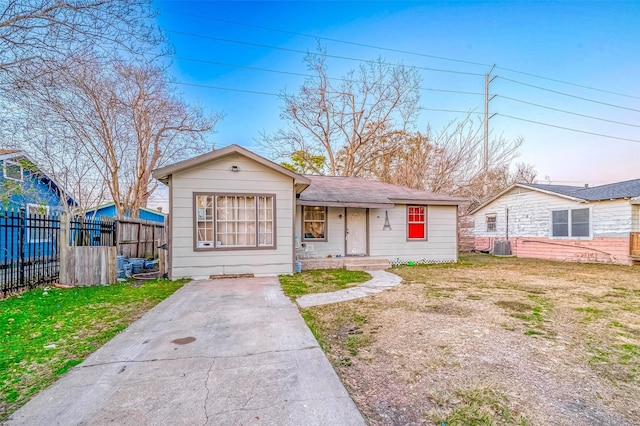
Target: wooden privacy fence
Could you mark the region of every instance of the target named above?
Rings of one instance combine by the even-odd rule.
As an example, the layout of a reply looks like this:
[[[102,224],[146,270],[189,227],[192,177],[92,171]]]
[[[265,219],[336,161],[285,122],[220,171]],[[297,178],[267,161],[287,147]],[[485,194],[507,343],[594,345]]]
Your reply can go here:
[[[633,256],[640,257],[640,232],[632,232],[630,235],[630,255]]]
[[[118,254],[130,258],[150,258],[154,259],[159,257],[159,250],[158,246],[165,243],[165,225],[162,223],[126,217],[118,217],[116,220],[116,232],[117,240],[116,245]]]
[[[59,240],[60,261],[59,274],[60,283],[73,286],[85,286],[111,284],[116,281],[117,276],[116,265],[116,251],[114,235],[116,225],[112,219],[104,218],[93,220],[80,217],[71,218],[64,214],[60,221]]]

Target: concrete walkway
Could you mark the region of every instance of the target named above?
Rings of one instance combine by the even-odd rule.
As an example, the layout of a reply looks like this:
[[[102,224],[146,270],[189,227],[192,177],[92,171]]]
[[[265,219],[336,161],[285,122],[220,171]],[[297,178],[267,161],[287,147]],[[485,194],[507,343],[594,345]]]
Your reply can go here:
[[[191,282],[160,304],[11,416],[6,424],[13,425],[365,425],[362,417],[291,301],[283,295],[276,277]]]
[[[329,293],[322,293],[310,294],[299,297],[296,301],[299,306],[303,308],[351,300],[376,294],[401,284],[402,278],[394,274],[384,271],[367,271],[372,277],[372,279],[357,286]]]

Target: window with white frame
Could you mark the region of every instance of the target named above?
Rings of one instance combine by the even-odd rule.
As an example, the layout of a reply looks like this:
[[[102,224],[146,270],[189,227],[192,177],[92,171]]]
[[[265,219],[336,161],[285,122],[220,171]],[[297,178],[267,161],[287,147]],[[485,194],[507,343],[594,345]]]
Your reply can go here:
[[[427,236],[426,231],[426,206],[407,206],[407,240],[425,240]]]
[[[14,162],[9,160],[3,160],[3,174],[4,178],[17,181],[23,181],[23,169],[22,165],[18,162]]]
[[[274,228],[275,206],[273,195],[247,194],[196,194],[194,202],[195,206],[195,249],[267,248],[275,247],[275,232]]]
[[[556,210],[552,211],[551,222],[551,237],[588,237],[591,235],[590,220],[590,208],[581,208],[579,209],[574,209]]]
[[[493,232],[497,231],[497,217],[495,214],[491,214],[486,216],[486,228],[487,232]]]
[[[303,241],[326,241],[326,234],[327,236],[326,227],[327,209],[323,206],[303,206]]]
[[[27,231],[28,236],[27,238],[30,243],[49,241],[50,239],[48,220],[49,208],[48,206],[33,204],[27,204]]]

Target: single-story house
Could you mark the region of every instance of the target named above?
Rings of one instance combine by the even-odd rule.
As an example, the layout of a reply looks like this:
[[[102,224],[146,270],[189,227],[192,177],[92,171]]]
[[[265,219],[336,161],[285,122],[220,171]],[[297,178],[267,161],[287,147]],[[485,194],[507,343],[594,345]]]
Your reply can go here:
[[[475,249],[480,250],[494,250],[497,241],[509,241],[512,254],[516,256],[557,260],[599,262],[630,264],[640,260],[640,179],[593,187],[516,183],[469,213],[474,222]]]
[[[212,276],[238,274],[271,275],[293,273],[296,261],[297,247],[303,244],[313,246],[317,257],[378,256],[393,262],[457,262],[457,209],[464,199],[350,177],[307,176],[293,172],[235,144],[217,150],[155,170],[152,176],[169,186],[168,240],[169,244],[168,271],[172,278],[183,277],[208,278]]]
[[[96,218],[105,217],[112,218],[119,217],[114,202],[110,202],[84,211],[85,216],[91,218]],[[139,219],[163,223],[165,222],[166,214],[159,210],[155,210],[141,206],[138,211],[138,215]],[[126,218],[130,216],[129,211],[125,213]]]

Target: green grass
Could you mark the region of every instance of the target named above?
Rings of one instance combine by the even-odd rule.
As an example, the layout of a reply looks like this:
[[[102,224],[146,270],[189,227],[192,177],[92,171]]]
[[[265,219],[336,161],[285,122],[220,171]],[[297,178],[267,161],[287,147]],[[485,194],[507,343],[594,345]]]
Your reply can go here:
[[[289,297],[293,300],[298,297],[306,294],[317,293],[331,292],[351,287],[371,279],[371,275],[362,271],[350,271],[339,269],[321,270],[304,271],[298,274],[280,276],[280,282],[285,293]]]
[[[470,389],[456,390],[449,398],[435,399],[436,410],[423,415],[431,419],[435,424],[451,426],[492,425],[525,425],[529,424],[526,418],[511,410],[506,396],[490,387],[483,387]]]
[[[546,331],[544,325],[546,321],[546,317],[552,309],[552,303],[547,299],[529,294],[528,299],[535,304],[529,313],[515,314],[512,316],[523,320],[530,329],[523,334],[531,336],[545,335]]]
[[[352,357],[357,357],[361,349],[371,345],[374,341],[375,330],[368,326],[367,316],[354,311],[343,311],[338,308],[340,314],[328,320],[322,312],[335,311],[337,306],[330,306],[306,308],[301,310],[301,315],[320,346],[325,353],[333,353],[336,359],[332,359],[335,366],[348,367],[352,365]]]
[[[177,290],[187,281],[152,280],[140,285],[118,284],[109,286],[79,287],[68,289],[38,289],[0,301],[0,401],[0,422],[39,391],[45,388],[130,324],[151,308]]]
[[[592,322],[597,320],[604,316],[605,312],[596,308],[590,307],[580,307],[575,310],[584,314],[584,317],[583,322],[586,323]]]
[[[314,336],[316,340],[324,352],[328,352],[329,348],[319,325],[317,316],[309,309],[301,310],[301,314],[305,322]]]

